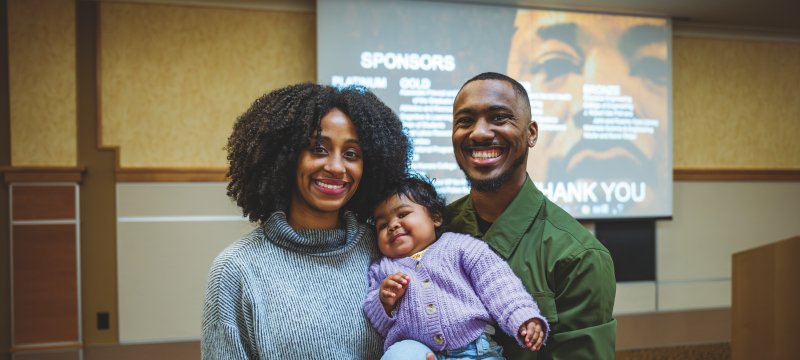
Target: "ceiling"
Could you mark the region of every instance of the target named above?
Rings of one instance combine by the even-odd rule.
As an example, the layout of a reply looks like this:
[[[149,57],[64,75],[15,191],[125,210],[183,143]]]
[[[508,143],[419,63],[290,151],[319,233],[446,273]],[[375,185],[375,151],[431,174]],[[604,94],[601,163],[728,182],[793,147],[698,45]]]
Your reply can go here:
[[[626,14],[661,16],[672,17],[676,26],[680,26],[725,30],[737,32],[771,33],[789,35],[800,35],[800,1],[793,0],[632,0],[499,0],[445,0],[447,1],[558,9],[592,11]]]
[[[685,33],[702,33],[711,35],[741,37],[752,37],[800,42],[800,1],[796,0],[593,0],[416,0],[420,1],[435,1],[543,8],[550,9],[591,11],[622,14],[672,17],[676,34]],[[315,11],[316,0],[120,0],[99,0],[103,1],[115,1],[226,7],[253,8],[292,11]]]

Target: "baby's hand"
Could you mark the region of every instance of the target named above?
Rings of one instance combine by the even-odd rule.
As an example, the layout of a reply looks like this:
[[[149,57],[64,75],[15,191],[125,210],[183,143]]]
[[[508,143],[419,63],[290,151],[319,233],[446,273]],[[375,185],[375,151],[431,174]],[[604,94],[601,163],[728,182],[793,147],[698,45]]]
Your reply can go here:
[[[397,273],[387,276],[383,281],[381,285],[379,294],[380,300],[387,314],[390,314],[395,308],[398,302],[403,296],[410,281],[410,277],[401,272],[397,272]]]
[[[541,320],[533,318],[527,321],[520,327],[519,331],[519,335],[523,338],[525,346],[529,348],[532,351],[536,351],[540,349],[544,340],[545,332],[542,326]]]

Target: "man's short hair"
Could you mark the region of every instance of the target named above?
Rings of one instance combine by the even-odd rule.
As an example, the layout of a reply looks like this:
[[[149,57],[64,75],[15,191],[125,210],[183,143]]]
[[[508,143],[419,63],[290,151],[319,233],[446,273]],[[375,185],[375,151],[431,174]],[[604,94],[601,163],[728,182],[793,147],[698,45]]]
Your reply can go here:
[[[529,97],[527,92],[523,85],[514,79],[506,75],[494,72],[484,72],[473,77],[466,81],[459,90],[459,94],[466,85],[474,81],[483,80],[495,80],[504,81],[510,84],[514,90],[519,100],[522,99],[528,114],[529,119],[531,118]]]

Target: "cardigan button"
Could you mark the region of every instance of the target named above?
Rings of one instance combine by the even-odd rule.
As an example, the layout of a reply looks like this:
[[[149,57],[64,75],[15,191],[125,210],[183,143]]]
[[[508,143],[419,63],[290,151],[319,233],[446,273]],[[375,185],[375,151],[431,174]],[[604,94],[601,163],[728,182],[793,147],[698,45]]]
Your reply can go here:
[[[434,342],[438,345],[442,345],[444,343],[444,339],[442,335],[438,335],[438,334],[434,336],[433,337]]]
[[[436,312],[436,308],[434,304],[428,304],[426,307],[426,313],[430,315],[432,315]]]
[[[423,288],[429,288],[431,285],[431,281],[429,279],[425,279],[427,280],[424,280],[422,284],[423,286]]]

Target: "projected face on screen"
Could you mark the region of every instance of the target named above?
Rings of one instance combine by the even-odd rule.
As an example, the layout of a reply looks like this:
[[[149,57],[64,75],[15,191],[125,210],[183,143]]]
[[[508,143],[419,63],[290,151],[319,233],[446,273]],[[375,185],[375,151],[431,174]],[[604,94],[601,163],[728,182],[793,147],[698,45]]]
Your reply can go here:
[[[528,89],[533,120],[538,124],[538,143],[527,155],[526,171],[543,194],[579,219],[664,217],[672,215],[671,102],[670,22],[666,19],[526,9],[458,2],[390,0],[318,0],[317,5],[318,81],[338,86],[353,84],[366,86],[397,112],[414,143],[412,169],[435,179],[437,190],[451,202],[470,192],[470,185],[458,167],[450,140],[453,123],[452,109],[456,94],[466,80],[484,72],[501,72],[519,81]],[[352,24],[343,32],[341,23]]]
[[[663,189],[659,189],[659,178],[669,175],[668,118],[669,65],[667,40],[669,35],[666,20],[659,19],[529,10],[518,10],[515,22],[516,31],[513,37],[507,67],[508,75],[530,86],[533,117],[539,124],[540,142],[529,157],[528,170],[535,181],[541,183],[551,198],[556,197],[559,183],[565,190],[569,184],[575,188],[593,186],[599,196],[608,195],[610,207],[603,209],[591,209],[577,201],[560,201],[574,204],[573,213],[591,215],[611,215],[639,207],[651,206]],[[612,185],[626,188],[611,189]]]

